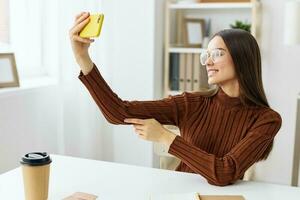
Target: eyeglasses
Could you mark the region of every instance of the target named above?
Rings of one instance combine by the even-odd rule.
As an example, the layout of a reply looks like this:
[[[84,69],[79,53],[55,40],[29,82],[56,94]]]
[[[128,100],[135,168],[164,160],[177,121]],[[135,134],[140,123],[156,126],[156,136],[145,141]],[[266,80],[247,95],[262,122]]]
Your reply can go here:
[[[220,57],[223,57],[221,56],[225,55],[225,50],[221,49],[213,49],[213,50],[209,52],[207,51],[200,54],[200,61],[202,65],[207,65],[207,62],[210,57],[213,63],[214,63],[218,61]]]

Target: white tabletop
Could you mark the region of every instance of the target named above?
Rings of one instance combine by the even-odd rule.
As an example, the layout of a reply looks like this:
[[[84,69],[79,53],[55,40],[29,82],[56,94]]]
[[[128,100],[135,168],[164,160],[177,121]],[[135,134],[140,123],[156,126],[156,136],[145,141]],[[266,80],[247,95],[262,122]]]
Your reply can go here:
[[[252,182],[245,182],[241,181],[233,185],[224,187],[220,187],[209,185],[201,176],[194,174],[177,172],[150,168],[140,167],[93,160],[55,155],[51,155],[52,159],[49,192],[49,199],[54,200],[58,200],[79,191],[97,195],[99,200],[118,200],[122,199],[135,200],[149,200],[150,194],[173,193],[183,193],[198,192],[201,194],[218,194],[223,195],[230,194],[243,195],[246,200],[265,200],[270,199],[274,200],[279,199],[300,200],[300,188],[280,185]],[[20,168],[18,168],[0,175],[0,199],[11,200],[24,200],[22,176]]]

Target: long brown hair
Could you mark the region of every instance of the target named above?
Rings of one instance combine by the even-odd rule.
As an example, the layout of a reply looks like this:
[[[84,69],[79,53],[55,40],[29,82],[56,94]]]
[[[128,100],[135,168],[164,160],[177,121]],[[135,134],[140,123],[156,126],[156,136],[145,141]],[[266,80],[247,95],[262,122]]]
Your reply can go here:
[[[216,36],[220,36],[223,40],[228,49],[233,61],[237,77],[239,83],[240,93],[240,97],[241,101],[245,104],[253,104],[258,106],[269,107],[269,106],[264,90],[262,81],[261,64],[261,56],[259,47],[256,40],[249,32],[239,29],[225,29],[215,34],[212,38]],[[273,141],[266,150],[263,157],[260,159],[262,160],[266,159],[271,151],[273,146]]]

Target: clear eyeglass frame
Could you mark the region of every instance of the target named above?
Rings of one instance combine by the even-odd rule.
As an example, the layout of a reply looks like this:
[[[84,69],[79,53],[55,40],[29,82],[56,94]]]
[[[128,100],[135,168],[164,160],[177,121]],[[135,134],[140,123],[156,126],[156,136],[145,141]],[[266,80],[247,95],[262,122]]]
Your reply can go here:
[[[219,58],[223,56],[225,54],[225,50],[221,49],[213,49],[213,50],[209,52],[209,51],[202,52],[200,55],[200,63],[203,65],[207,65],[207,62],[210,57],[213,63],[217,62]]]

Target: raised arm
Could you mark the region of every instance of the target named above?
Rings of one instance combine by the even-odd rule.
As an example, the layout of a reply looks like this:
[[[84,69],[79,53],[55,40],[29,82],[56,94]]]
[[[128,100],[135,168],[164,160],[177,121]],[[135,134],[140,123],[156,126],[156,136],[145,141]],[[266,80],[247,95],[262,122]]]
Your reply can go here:
[[[196,173],[200,174],[207,179],[209,183],[216,185],[222,186],[230,184],[241,178],[250,166],[261,159],[269,146],[273,140],[281,125],[281,117],[276,113],[266,113],[265,115],[261,116],[259,121],[256,122],[248,133],[246,137],[239,142],[232,150],[222,157],[218,157],[214,154],[210,154],[184,140],[181,136],[177,136],[169,148],[169,153],[177,157]]]
[[[154,118],[162,124],[170,124],[178,126],[181,120],[180,118],[184,117],[185,110],[184,96],[171,97],[156,101],[124,101],[117,96],[110,88],[101,75],[97,68],[93,63],[88,52],[90,45],[94,40],[87,38],[80,38],[79,33],[89,21],[89,13],[82,12],[76,16],[73,27],[69,30],[69,35],[75,59],[81,69],[79,77],[87,88],[107,120],[111,123],[116,124],[124,124],[124,118]]]
[[[186,99],[185,94],[173,96],[168,97],[161,100],[151,101],[129,101],[123,100],[116,95],[105,81],[101,74],[95,65],[92,70],[85,76],[81,71],[79,78],[86,87],[104,115],[107,120],[111,123],[116,124],[128,124],[123,122],[125,118],[139,118],[141,119],[154,118],[162,124],[169,124],[179,126],[185,114],[185,103]]]

